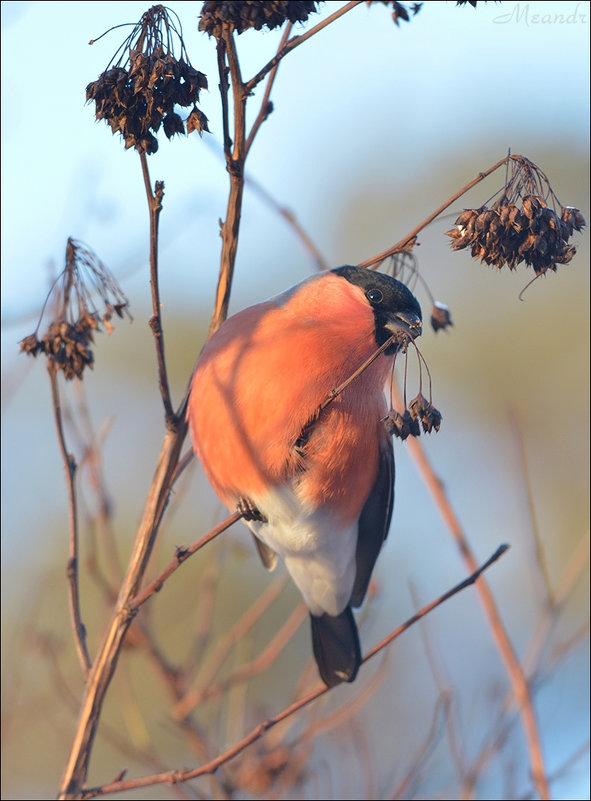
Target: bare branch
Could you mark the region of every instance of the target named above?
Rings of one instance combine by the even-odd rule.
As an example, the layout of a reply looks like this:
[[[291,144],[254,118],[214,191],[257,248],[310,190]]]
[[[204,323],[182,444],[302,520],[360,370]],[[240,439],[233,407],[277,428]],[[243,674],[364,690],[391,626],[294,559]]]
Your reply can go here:
[[[244,86],[244,90],[245,94],[250,94],[254,88],[279,62],[283,58],[290,52],[305,41],[326,27],[362,2],[362,0],[354,0],[342,7],[312,28],[303,34],[294,37],[288,41],[282,49],[249,81]]]
[[[224,125],[224,148],[226,159],[226,165],[230,181],[230,189],[225,220],[222,226],[222,249],[217,289],[209,332],[210,336],[227,317],[237,250],[244,185],[245,133],[245,113],[246,97],[244,93],[239,63],[232,31],[225,30],[223,40],[225,45],[218,44],[218,67],[220,75],[220,90],[222,94]],[[227,76],[228,68],[231,76],[233,100],[234,141],[230,141],[227,102],[228,89]]]
[[[377,265],[385,259],[395,254],[412,248],[416,242],[416,238],[419,233],[432,222],[444,211],[464,194],[499,168],[505,164],[511,159],[517,159],[522,158],[519,156],[507,156],[484,171],[453,195],[402,239],[394,245],[386,250],[360,263],[358,266],[369,268]]]
[[[174,428],[176,419],[173,411],[167,374],[164,347],[164,335],[162,326],[158,266],[158,240],[159,220],[164,192],[164,182],[156,181],[154,193],[152,191],[146,155],[143,151],[140,156],[149,211],[150,227],[150,279],[152,298],[152,316],[149,322],[150,327],[154,335],[157,355],[159,387],[164,407],[166,424],[168,428]]]
[[[254,139],[262,124],[267,118],[272,109],[272,105],[270,102],[270,95],[277,73],[279,62],[271,69],[259,111],[246,140],[245,149],[245,156],[248,155]],[[279,45],[278,52],[280,52],[285,45],[293,27],[293,23],[288,23],[285,28]]]
[[[168,565],[146,588],[129,602],[129,609],[134,612],[154,594],[160,591],[167,578],[178,569],[183,562],[218,536],[243,516],[241,512],[236,511],[217,526],[188,547],[179,546],[176,550],[174,558],[170,561]]]
[[[327,693],[332,688],[322,685],[280,712],[257,726],[236,744],[209,762],[197,768],[167,771],[163,773],[140,777],[134,779],[117,781],[97,787],[80,790],[77,798],[86,799],[123,791],[161,784],[174,784],[214,773],[224,764],[228,762],[266,734],[269,730]],[[503,545],[481,566],[470,576],[419,611],[367,653],[361,663],[366,662],[386,647],[395,639],[419,620],[453,596],[475,583],[484,571],[489,567],[506,551],[508,546]]]
[[[48,365],[48,372],[50,380],[54,417],[60,450],[66,475],[68,498],[70,537],[69,535],[70,554],[67,567],[67,575],[69,587],[69,601],[76,647],[85,678],[86,678],[91,667],[91,662],[86,643],[86,630],[82,621],[80,605],[78,574],[79,555],[78,516],[76,482],[76,474],[77,466],[74,456],[68,452],[62,421],[61,403],[57,381],[57,372],[54,362],[50,361]]]

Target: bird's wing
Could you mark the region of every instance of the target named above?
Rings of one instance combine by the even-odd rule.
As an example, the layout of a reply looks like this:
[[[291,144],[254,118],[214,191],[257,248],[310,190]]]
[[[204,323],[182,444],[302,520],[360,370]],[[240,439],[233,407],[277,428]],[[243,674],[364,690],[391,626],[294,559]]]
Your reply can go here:
[[[356,554],[356,576],[350,604],[355,608],[361,605],[367,591],[374,566],[383,543],[388,533],[392,515],[394,496],[394,461],[392,441],[389,437],[384,436],[380,442],[378,474],[374,485],[359,518]]]

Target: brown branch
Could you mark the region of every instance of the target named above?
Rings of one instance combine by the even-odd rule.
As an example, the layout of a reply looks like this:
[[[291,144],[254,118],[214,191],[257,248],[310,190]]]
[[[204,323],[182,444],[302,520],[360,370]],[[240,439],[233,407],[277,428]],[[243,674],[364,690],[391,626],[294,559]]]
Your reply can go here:
[[[294,37],[288,41],[282,49],[251,79],[244,86],[244,93],[249,95],[252,91],[268,73],[278,65],[279,61],[295,48],[343,15],[361,3],[363,0],[354,0],[339,9],[305,33]]]
[[[443,204],[418,225],[413,230],[397,243],[386,250],[358,264],[359,267],[367,268],[377,265],[385,259],[397,253],[407,250],[411,250],[415,243],[417,235],[444,211],[464,194],[510,160],[519,160],[523,157],[516,155],[508,155],[498,162],[484,171],[453,195]]]
[[[245,135],[245,115],[246,97],[244,93],[239,64],[232,31],[226,28],[223,34],[224,46],[218,45],[218,67],[220,75],[220,90],[222,94],[222,101],[224,125],[224,149],[230,182],[230,189],[227,206],[226,217],[221,230],[222,248],[217,289],[209,331],[210,335],[217,330],[227,316],[233,278],[238,241],[244,185]],[[228,67],[232,83],[234,127],[234,142],[230,141],[227,103],[228,87],[227,75]]]
[[[249,152],[255,137],[262,124],[267,118],[272,109],[272,104],[270,104],[270,95],[277,73],[279,62],[270,71],[269,78],[267,82],[259,111],[246,140],[245,147],[245,157]],[[279,45],[278,52],[285,46],[286,42],[293,27],[293,23],[288,23],[284,31]]]
[[[67,574],[69,589],[69,602],[76,648],[85,679],[91,667],[91,662],[86,643],[86,629],[82,621],[80,603],[78,573],[79,556],[78,513],[76,482],[76,473],[77,467],[74,455],[68,452],[62,421],[61,401],[57,384],[57,370],[55,364],[50,360],[48,364],[48,372],[50,380],[53,411],[59,446],[65,470],[68,499],[69,517],[69,557],[67,565]]]
[[[81,427],[76,429],[82,454],[79,465],[79,471],[82,476],[85,467],[88,472],[88,483],[95,496],[96,512],[88,514],[87,521],[91,534],[98,530],[100,543],[103,547],[113,580],[119,582],[122,577],[122,571],[117,551],[112,522],[112,506],[104,477],[102,453],[104,442],[112,421],[102,428],[102,432],[95,432],[86,395],[84,381],[79,381],[75,388],[78,402],[77,415]],[[95,568],[95,578],[108,584],[98,569],[96,546],[91,535],[91,542],[94,546],[86,561],[89,568]]]
[[[166,568],[139,594],[129,601],[128,608],[134,613],[154,594],[160,591],[166,579],[180,567],[183,562],[218,536],[224,531],[236,522],[243,516],[242,512],[236,511],[222,522],[191,545],[187,547],[179,546],[176,550],[175,555]]]
[[[85,799],[123,791],[161,784],[174,784],[214,773],[222,766],[241,753],[253,743],[260,739],[267,731],[324,695],[332,689],[322,685],[280,712],[257,726],[236,744],[206,764],[194,769],[173,770],[127,780],[116,781],[97,787],[79,790],[78,798]],[[386,647],[395,639],[419,620],[456,594],[476,582],[480,575],[498,559],[506,551],[508,546],[503,545],[481,566],[470,576],[419,611],[369,651],[361,662],[366,662]]]
[[[503,624],[491,591],[484,579],[477,584],[476,588],[490,626],[491,632],[506,668],[516,702],[518,706],[527,743],[532,778],[537,791],[542,799],[549,799],[550,797],[539,732],[529,686],[512,644]],[[468,569],[473,571],[477,563],[463,530],[440,481],[429,462],[422,446],[417,438],[409,437],[407,441],[411,455],[451,534],[458,547]],[[393,391],[398,406],[402,404],[398,389],[394,384]]]
[[[321,412],[332,402],[357,378],[389,347],[396,341],[397,335],[392,335],[353,373],[343,382],[338,386],[330,391],[325,399],[318,408],[317,415]]]
[[[185,420],[186,396],[178,415],[179,423],[177,431],[167,430],[148,497],[125,577],[121,587],[113,615],[97,656],[88,677],[76,732],[62,781],[59,798],[75,798],[86,779],[91,750],[106,693],[115,670],[124,639],[135,612],[129,608],[129,602],[136,595],[147,565],[171,491],[171,483],[187,428]]]
[[[176,420],[172,406],[166,367],[159,286],[158,259],[158,243],[159,221],[164,193],[164,182],[156,181],[154,192],[152,191],[146,153],[140,153],[140,157],[148,205],[150,222],[150,279],[152,299],[152,316],[149,322],[155,340],[158,368],[158,375],[159,387],[164,407],[167,428],[171,429],[175,428]]]

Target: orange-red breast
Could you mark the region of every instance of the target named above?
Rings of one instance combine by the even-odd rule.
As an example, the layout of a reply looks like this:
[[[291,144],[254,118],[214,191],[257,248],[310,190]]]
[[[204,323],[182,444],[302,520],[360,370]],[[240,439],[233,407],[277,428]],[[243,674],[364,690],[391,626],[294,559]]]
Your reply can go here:
[[[421,334],[421,307],[405,285],[387,275],[346,265],[312,277],[268,301],[250,307],[229,318],[208,340],[196,364],[187,414],[195,450],[216,493],[229,509],[244,508],[264,564],[272,569],[279,554],[303,596],[311,614],[313,649],[322,680],[329,686],[355,679],[361,660],[358,632],[351,609],[362,603],[377,556],[388,531],[392,514],[394,469],[392,444],[382,421],[387,411],[384,390],[398,345],[392,345],[319,414],[320,404],[394,333]]]

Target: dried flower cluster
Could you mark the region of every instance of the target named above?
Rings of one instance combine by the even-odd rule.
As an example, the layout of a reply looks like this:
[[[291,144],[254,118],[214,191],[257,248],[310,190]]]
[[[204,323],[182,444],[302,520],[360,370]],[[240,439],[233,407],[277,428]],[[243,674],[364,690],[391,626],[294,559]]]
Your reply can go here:
[[[547,178],[535,164],[520,156],[510,156],[509,161],[512,172],[498,198],[490,207],[484,205],[478,208],[465,209],[455,222],[456,227],[445,233],[452,239],[451,245],[454,251],[470,247],[473,257],[500,269],[506,264],[511,270],[522,262],[533,267],[537,275],[557,269],[557,264],[568,264],[576,253],[576,248],[567,242],[575,230],[580,231],[585,225],[585,219],[579,210],[572,207],[562,207],[552,189]]]
[[[259,30],[265,27],[270,30],[281,26],[286,21],[293,23],[306,21],[310,13],[317,12],[317,2],[305,2],[301,0],[272,0],[264,2],[257,0],[207,0],[203,4],[198,29],[220,40],[225,25],[231,31],[235,30],[239,34],[250,28]]]
[[[433,303],[430,320],[432,328],[436,332],[447,329],[449,326],[453,326],[450,309],[444,304],[435,300]]]
[[[397,353],[405,356],[404,382],[403,393],[405,407],[402,414],[391,407],[387,415],[382,421],[389,435],[405,440],[409,436],[418,437],[422,431],[428,433],[439,431],[442,419],[441,413],[434,407],[431,397],[431,376],[428,366],[415,341],[407,335],[404,345]],[[419,390],[415,398],[407,404],[408,352],[408,345],[413,345],[418,357],[419,371]],[[426,372],[429,384],[429,400],[423,395],[423,369]]]
[[[401,20],[408,22],[410,21],[411,15],[414,16],[421,10],[423,3],[414,3],[410,5],[399,2],[396,0],[366,0],[366,4],[369,6],[378,2],[392,7],[392,18],[395,24],[399,26]]]
[[[427,400],[420,391],[402,414],[391,408],[384,421],[387,432],[392,436],[398,437],[404,441],[409,436],[419,437],[421,429],[426,433],[430,433],[434,430],[439,431],[442,419],[441,413],[433,406],[432,402]]]
[[[20,344],[20,351],[33,356],[43,353],[47,356],[50,368],[63,371],[65,379],[82,378],[85,367],[93,367],[94,356],[90,347],[95,330],[101,331],[101,321],[109,333],[113,330],[110,320],[115,313],[119,318],[128,315],[128,302],[114,278],[92,252],[81,243],[70,238],[67,243],[65,267],[53,286],[44,308],[51,298],[51,307],[55,309],[55,317],[41,338],[38,334],[43,314],[34,333],[24,338]],[[95,306],[93,296],[98,296],[105,306],[101,316]]]
[[[162,125],[165,134],[169,139],[176,134],[188,133],[208,131],[207,116],[196,106],[201,90],[207,88],[206,76],[191,66],[183,42],[179,23],[177,28],[165,6],[156,5],[146,12],[117,52],[122,53],[118,61],[112,66],[113,60],[99,78],[88,85],[86,91],[87,102],[94,101],[96,120],[105,119],[114,133],[122,134],[126,148],[134,147],[139,153],[152,154],[158,150],[158,141],[155,135]],[[185,122],[175,110],[175,105],[185,108],[194,106]],[[181,57],[176,58],[173,47],[175,36],[180,41]]]

